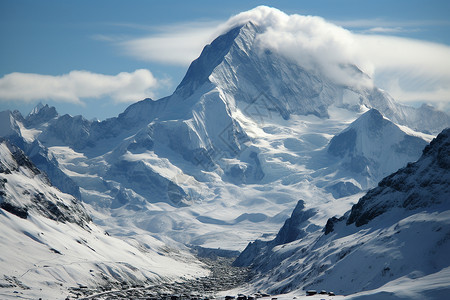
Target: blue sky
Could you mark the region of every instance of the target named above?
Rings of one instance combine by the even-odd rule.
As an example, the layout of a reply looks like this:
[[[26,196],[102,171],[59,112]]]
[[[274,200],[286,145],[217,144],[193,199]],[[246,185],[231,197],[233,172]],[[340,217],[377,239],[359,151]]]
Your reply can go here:
[[[440,62],[450,62],[450,1],[347,1],[343,0],[289,1],[230,1],[224,2],[202,1],[43,1],[0,0],[0,109],[18,109],[25,115],[40,101],[55,106],[60,113],[81,114],[89,119],[96,117],[100,119],[116,116],[134,101],[149,96],[155,99],[171,94],[184,75],[190,61],[197,57],[205,43],[210,42],[214,29],[234,15],[261,5],[273,6],[290,15],[294,14],[319,16],[364,37],[380,37],[376,42],[401,49],[416,51],[415,56],[410,56],[411,63],[422,57],[429,58],[420,65],[415,65],[416,76],[410,76],[411,71],[406,66],[410,63],[406,60],[400,64],[397,59],[391,57],[393,67],[388,67],[389,59],[384,63],[375,63],[378,68],[375,83],[393,94],[398,100],[415,105],[426,100],[448,111],[450,75]],[[35,85],[28,94],[22,91],[24,82],[28,86]],[[373,61],[381,61],[385,56],[376,56]],[[433,74],[433,70],[440,66],[444,69]],[[391,36],[403,38],[392,40],[384,38]],[[46,89],[56,89],[52,94]],[[404,81],[395,80],[396,75]]]

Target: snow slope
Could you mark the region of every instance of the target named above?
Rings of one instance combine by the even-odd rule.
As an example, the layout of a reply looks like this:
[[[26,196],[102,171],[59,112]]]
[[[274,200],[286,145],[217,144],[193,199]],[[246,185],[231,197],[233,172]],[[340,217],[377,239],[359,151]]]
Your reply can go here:
[[[236,265],[253,265],[256,275],[253,281],[252,289],[270,289],[274,292],[287,292],[300,289],[332,290],[337,293],[346,295],[363,292],[352,296],[356,299],[438,299],[450,290],[450,282],[444,280],[450,266],[450,260],[447,254],[450,250],[450,202],[450,165],[448,160],[450,148],[450,129],[446,129],[424,149],[423,154],[417,162],[410,164],[382,180],[377,187],[371,190],[363,197],[344,216],[330,218],[322,231],[307,233],[308,210],[300,203],[272,242],[257,241],[249,245],[236,261]]]
[[[81,203],[72,196],[61,192],[50,184],[46,176],[37,169],[20,149],[2,139],[0,147],[0,221],[2,225],[0,229],[1,238],[0,243],[0,295],[1,299],[21,297],[27,299],[43,297],[49,299],[66,298],[69,288],[84,286],[91,287],[120,288],[122,284],[134,285],[173,280],[182,277],[190,278],[208,274],[198,261],[189,254],[172,250],[162,243],[148,236],[142,236],[137,239],[120,239],[110,236],[105,230],[94,224]]]

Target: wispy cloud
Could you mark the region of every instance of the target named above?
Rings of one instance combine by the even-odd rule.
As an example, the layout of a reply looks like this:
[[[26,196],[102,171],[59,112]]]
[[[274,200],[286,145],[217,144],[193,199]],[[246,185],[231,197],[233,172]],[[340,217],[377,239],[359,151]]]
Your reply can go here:
[[[153,96],[153,91],[161,85],[161,82],[154,77],[151,72],[145,69],[139,69],[131,73],[123,72],[116,75],[107,75],[83,71],[72,71],[69,73],[58,76],[24,73],[11,73],[0,78],[0,101],[20,101],[29,102],[37,100],[49,100],[74,103],[84,105],[83,99],[92,98],[109,97],[116,102],[132,102],[147,97]]]
[[[397,33],[408,32],[417,31],[417,29],[407,29],[400,27],[375,27],[362,31],[365,33],[372,33],[381,34],[379,33],[386,34]]]
[[[175,65],[188,66],[193,60],[199,56],[203,47],[210,42],[215,37],[214,34],[221,22],[215,22],[207,21],[205,22],[194,22],[161,26],[156,28],[154,27],[151,28],[153,32],[138,38],[125,39],[116,43],[124,54],[131,56],[144,61],[156,61]]]
[[[450,104],[450,47],[446,45],[405,38],[381,35],[362,35],[355,35],[355,36],[365,57],[373,66],[373,74],[376,84],[386,90],[393,95],[396,100],[403,102],[415,103],[418,102],[432,102],[438,107],[448,109]]]
[[[413,28],[433,26],[450,26],[450,20],[412,20],[403,21],[389,20],[378,18],[374,18],[372,19],[363,19],[341,20],[328,20],[332,23],[345,28],[350,29],[359,28],[357,29],[366,28],[371,28],[382,27],[393,28],[397,27],[402,28]]]

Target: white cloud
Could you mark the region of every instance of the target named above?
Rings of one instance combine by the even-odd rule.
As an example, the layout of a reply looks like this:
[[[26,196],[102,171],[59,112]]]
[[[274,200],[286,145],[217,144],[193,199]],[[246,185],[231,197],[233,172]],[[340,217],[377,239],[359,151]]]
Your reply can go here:
[[[114,76],[94,73],[86,71],[71,71],[70,73],[58,76],[24,73],[11,73],[0,78],[0,101],[22,101],[29,102],[37,100],[50,100],[83,104],[82,99],[91,98],[110,97],[116,102],[131,102],[148,97],[153,96],[153,91],[159,87],[160,83],[152,74],[151,72],[145,69],[139,69],[130,73],[122,72]]]
[[[395,21],[377,18],[373,19],[365,19],[343,20],[330,20],[331,23],[347,28],[355,29],[374,28],[378,27],[393,28],[414,28],[432,26],[446,26],[450,25],[450,21],[446,20],[409,20]]]
[[[401,27],[383,27],[380,26],[376,27],[370,28],[364,31],[364,32],[371,33],[398,33],[411,31],[412,30],[407,30]]]
[[[144,61],[156,61],[176,65],[187,66],[200,55],[202,48],[212,40],[219,24],[218,22],[192,22],[172,25],[168,26],[162,26],[156,29],[158,32],[150,35],[132,39],[124,40],[118,43],[124,53]]]

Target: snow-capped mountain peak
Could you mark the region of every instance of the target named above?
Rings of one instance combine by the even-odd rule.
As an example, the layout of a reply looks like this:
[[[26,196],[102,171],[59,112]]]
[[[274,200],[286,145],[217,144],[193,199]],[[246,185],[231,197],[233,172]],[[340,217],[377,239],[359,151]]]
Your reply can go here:
[[[338,66],[342,72],[349,73],[352,78],[353,85],[339,83],[318,68],[306,68],[293,59],[266,45],[262,40],[271,27],[259,25],[256,21],[251,20],[240,24],[218,37],[210,44],[205,47],[199,57],[193,61],[182,81],[173,95],[185,100],[203,87],[211,84],[222,92],[229,108],[233,110],[239,103],[243,103],[243,107],[250,105],[263,95],[265,99],[265,109],[278,113],[286,120],[291,114],[302,115],[312,114],[321,117],[329,117],[329,107],[334,105],[356,111],[364,111],[367,107],[379,110],[382,114],[398,124],[410,126],[416,130],[431,132],[438,132],[450,124],[450,117],[426,108],[415,109],[398,104],[386,92],[363,83],[369,78],[355,64],[347,63]],[[420,121],[424,114],[428,115],[427,119],[432,119],[432,115],[442,123]],[[421,127],[414,126],[419,122],[424,125]]]
[[[339,168],[345,169],[358,174],[364,173],[370,180],[367,184],[363,184],[364,188],[373,184],[376,184],[379,180],[393,171],[404,166],[407,162],[417,160],[430,137],[423,134],[413,134],[409,132],[404,132],[400,127],[384,117],[377,109],[371,109],[361,116],[340,133],[332,138],[327,149],[328,153],[343,160]]]
[[[25,119],[25,124],[30,127],[35,127],[47,122],[57,117],[59,115],[58,114],[55,107],[49,107],[49,105],[48,104],[44,105],[40,102],[28,115]]]
[[[253,40],[257,30],[256,26],[253,23],[249,22],[246,24],[238,26],[218,37],[210,44],[204,47],[203,51],[197,59],[193,61],[187,71],[186,75],[176,89],[175,94],[185,98],[189,97],[193,93],[203,84],[210,81],[215,68],[224,62],[225,58],[232,50],[232,48],[239,48],[243,47],[247,48],[251,45],[242,42],[242,38],[248,37],[245,39],[249,41]]]

